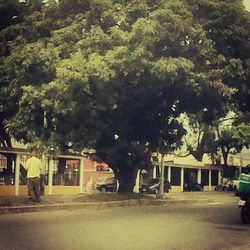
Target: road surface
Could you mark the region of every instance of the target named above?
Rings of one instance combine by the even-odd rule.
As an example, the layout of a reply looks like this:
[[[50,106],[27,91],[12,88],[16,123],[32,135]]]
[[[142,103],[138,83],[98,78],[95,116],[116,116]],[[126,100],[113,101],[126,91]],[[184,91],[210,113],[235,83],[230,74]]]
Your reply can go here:
[[[132,250],[154,250],[181,249],[185,250],[194,249],[200,250],[211,249],[250,249],[250,225],[241,225],[240,216],[240,210],[237,206],[236,199],[224,200],[220,202],[188,203],[171,203],[164,206],[135,206],[99,209],[86,209],[67,211],[43,212],[8,215],[0,215],[0,249],[51,249],[55,250],[60,249],[119,250],[127,249]]]

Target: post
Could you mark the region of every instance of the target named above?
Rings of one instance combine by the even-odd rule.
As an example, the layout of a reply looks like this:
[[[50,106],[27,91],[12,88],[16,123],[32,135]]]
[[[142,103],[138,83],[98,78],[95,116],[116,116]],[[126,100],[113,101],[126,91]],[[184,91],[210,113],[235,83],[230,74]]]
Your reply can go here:
[[[18,154],[16,155],[15,168],[15,194],[16,196],[19,195],[19,188],[20,172],[20,155]]]
[[[161,198],[163,198],[164,192],[164,155],[162,154],[158,151],[157,154],[158,162],[160,169],[161,173],[160,174],[161,178],[160,176],[160,187],[159,194]]]
[[[135,184],[134,188],[134,192],[137,193],[139,193],[140,179],[140,170],[137,170],[137,175]]]
[[[79,181],[80,189],[80,193],[83,193],[84,179],[84,159],[83,157],[80,161],[80,172]]]
[[[45,194],[45,185],[46,169],[46,158],[45,154],[42,154],[41,158],[42,166],[41,172],[40,175],[40,192],[41,196],[44,196]]]
[[[156,165],[154,163],[153,172],[153,178],[156,178]]]
[[[164,193],[164,176],[165,178],[164,173],[164,155],[162,155],[161,164],[161,172],[160,187],[160,194],[163,199]]]
[[[181,171],[181,190],[183,193],[184,189],[184,169],[182,166]]]
[[[240,161],[239,174],[240,175],[242,171],[243,162],[242,151],[241,149],[240,156]]]
[[[201,184],[201,169],[198,169],[197,179],[197,183],[200,184]]]
[[[171,182],[171,166],[169,166],[168,169],[168,180],[170,184]]]
[[[217,185],[221,184],[222,175],[221,170],[218,170],[218,184]]]
[[[211,180],[212,180],[211,176],[212,178],[211,172],[212,174],[212,170],[210,168],[209,171],[209,191],[212,191]]]
[[[42,153],[41,159],[42,165],[41,174],[44,175],[46,174],[46,156],[43,154]]]
[[[52,157],[53,156],[49,156],[49,169],[48,184],[48,194],[51,195],[52,195],[53,178],[54,167],[54,163]]]

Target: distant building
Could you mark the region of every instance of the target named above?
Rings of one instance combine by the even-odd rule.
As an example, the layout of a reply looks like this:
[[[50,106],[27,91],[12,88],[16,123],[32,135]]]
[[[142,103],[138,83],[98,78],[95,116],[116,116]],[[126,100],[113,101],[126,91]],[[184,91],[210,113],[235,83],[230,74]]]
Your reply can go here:
[[[45,185],[44,192],[45,195],[56,194],[69,194],[80,193],[89,191],[89,187],[94,188],[95,184],[100,177],[109,176],[114,176],[113,171],[104,163],[98,163],[92,160],[87,155],[79,154],[70,154],[64,155],[58,154],[42,155],[43,168],[42,173],[42,177]],[[180,192],[189,190],[190,185],[194,183],[200,184],[204,187],[204,191],[213,191],[215,187],[220,183],[224,174],[222,165],[213,166],[208,156],[204,155],[202,162],[198,162],[194,157],[190,155],[184,158],[170,154],[164,157],[164,178],[170,181],[172,187],[171,192]],[[0,196],[5,195],[27,195],[26,178],[26,173],[24,167],[29,154],[24,148],[0,148]],[[246,166],[250,164],[249,150],[244,149],[241,154],[231,155],[229,161],[230,165],[229,169],[232,177],[236,171],[240,172]],[[141,170],[138,174],[134,191],[138,193],[139,187],[145,178],[159,178],[161,175],[161,170],[157,159],[156,154],[152,154],[152,159],[154,167],[150,173]],[[6,174],[7,160],[3,154],[10,153],[14,156],[12,162],[11,173]]]

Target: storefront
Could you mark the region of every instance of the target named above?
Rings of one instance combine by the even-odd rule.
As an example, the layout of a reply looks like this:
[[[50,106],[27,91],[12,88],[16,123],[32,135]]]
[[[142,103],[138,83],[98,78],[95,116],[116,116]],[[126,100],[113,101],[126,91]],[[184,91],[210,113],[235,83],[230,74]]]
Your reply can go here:
[[[93,189],[93,183],[102,176],[114,176],[111,170],[104,164],[94,162],[88,157],[78,154],[64,155],[55,154],[51,155],[41,155],[40,157],[42,161],[41,182],[42,195],[63,194],[76,194],[86,192],[88,188]],[[30,155],[25,149],[4,148],[0,148],[0,196],[17,195],[26,195],[28,194],[26,183],[27,183],[25,166],[26,162]],[[92,187],[87,187],[88,183],[92,183]],[[11,161],[7,163],[7,155]]]
[[[85,156],[75,154],[69,155],[63,155],[43,155],[41,156],[43,168],[41,178],[44,187],[43,194],[45,195],[60,194],[76,194],[86,192],[92,190],[98,178],[105,176],[114,176],[113,172],[109,169],[107,165],[103,163],[102,164],[90,161],[92,160]],[[210,165],[206,165],[198,162],[193,164],[182,164],[175,160],[169,161],[165,160],[164,163],[164,178],[170,182],[171,186],[171,192],[196,191],[195,185],[197,184],[201,185],[204,191],[213,191],[215,187],[220,183],[223,169],[220,167]],[[26,172],[24,168],[29,155],[29,154],[26,150],[1,148],[0,151],[1,156],[0,175],[0,196],[7,195],[27,195],[26,178]],[[134,191],[138,192],[140,184],[143,178],[147,178],[147,174],[144,170],[138,173]],[[159,178],[161,170],[155,161],[154,169],[150,174],[150,178]],[[7,159],[3,155],[9,155],[11,159],[11,166],[6,170]]]
[[[195,191],[214,191],[214,188],[220,183],[223,171],[222,167],[215,166],[208,164],[203,164],[198,162],[191,164],[182,164],[177,162],[173,161],[164,161],[164,179],[166,179],[170,182],[171,186],[171,192]],[[154,167],[151,178],[160,178],[161,174],[160,175],[161,170],[156,161]]]

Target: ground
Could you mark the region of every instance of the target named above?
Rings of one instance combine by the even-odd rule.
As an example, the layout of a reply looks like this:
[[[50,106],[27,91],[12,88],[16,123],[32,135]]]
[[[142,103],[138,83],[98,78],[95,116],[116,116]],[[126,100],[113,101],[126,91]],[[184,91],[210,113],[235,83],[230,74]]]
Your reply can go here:
[[[0,249],[88,249],[93,250],[98,249],[102,250],[123,249],[144,250],[148,249],[152,250],[157,249],[181,249],[185,250],[194,249],[250,249],[250,225],[241,225],[240,216],[240,210],[237,206],[237,202],[238,198],[228,194],[213,202],[205,199],[201,202],[171,202],[163,205],[123,206],[125,207],[102,208],[99,207],[59,211],[1,215],[0,218]],[[192,194],[188,194],[190,199]]]

